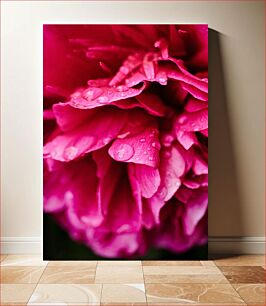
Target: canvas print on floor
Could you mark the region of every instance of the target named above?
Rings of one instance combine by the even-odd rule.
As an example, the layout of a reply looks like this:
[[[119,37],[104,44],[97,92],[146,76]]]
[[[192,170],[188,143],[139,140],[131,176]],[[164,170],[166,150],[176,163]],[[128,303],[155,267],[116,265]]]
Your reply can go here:
[[[207,259],[208,161],[208,25],[43,25],[44,53],[43,103],[44,145],[43,151],[44,163],[43,169],[44,251],[45,259],[160,259]]]

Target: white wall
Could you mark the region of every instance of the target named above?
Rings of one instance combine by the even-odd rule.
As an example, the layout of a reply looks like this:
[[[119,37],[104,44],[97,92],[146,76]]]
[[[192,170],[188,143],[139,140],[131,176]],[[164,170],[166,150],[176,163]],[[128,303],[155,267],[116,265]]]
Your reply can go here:
[[[220,33],[218,42],[217,37],[209,41],[213,67],[210,83],[215,80],[216,84],[210,96],[210,127],[211,131],[210,142],[210,175],[209,234],[214,247],[219,248],[219,241],[230,246],[237,241],[249,245],[245,251],[256,252],[258,248],[251,250],[251,240],[262,249],[265,234],[264,215],[264,106],[265,82],[264,41],[265,37],[264,26],[264,1],[169,1],[158,2],[154,1],[141,2],[65,1],[5,1],[1,3],[1,103],[2,107],[1,120],[1,128],[2,144],[1,149],[2,175],[1,179],[2,187],[1,225],[2,252],[39,250],[42,233],[42,45],[42,23],[208,23],[209,27]],[[224,78],[220,79],[215,67],[221,60]],[[224,240],[218,240],[222,236],[231,237]]]

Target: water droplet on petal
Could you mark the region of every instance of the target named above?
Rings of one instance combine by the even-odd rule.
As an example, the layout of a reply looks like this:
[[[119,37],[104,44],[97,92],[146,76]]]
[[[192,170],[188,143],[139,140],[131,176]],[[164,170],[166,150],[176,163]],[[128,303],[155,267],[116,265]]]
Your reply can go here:
[[[108,98],[106,96],[103,96],[99,97],[97,101],[100,103],[104,103],[108,101]]]
[[[160,150],[161,146],[159,142],[153,142],[152,145],[152,147],[158,150]]]
[[[158,135],[158,131],[156,130],[152,130],[150,134],[149,133],[149,137],[154,137],[157,133]]]
[[[188,119],[187,116],[183,115],[184,116],[179,117],[178,122],[179,124],[183,124],[187,122]]]
[[[149,151],[151,151],[151,148],[149,147],[146,149]]]
[[[171,151],[167,151],[169,150],[163,152],[163,156],[166,158],[170,158],[171,156]]]
[[[144,151],[144,155],[147,155],[147,151]]]
[[[109,143],[112,139],[111,137],[107,137],[103,139],[103,142],[105,145]]]
[[[117,138],[122,139],[126,138],[130,133],[129,131],[122,134],[119,134],[117,137]]]
[[[166,73],[161,73],[158,79],[158,82],[162,85],[167,85],[167,78]]]
[[[75,158],[78,152],[78,149],[76,147],[72,146],[68,147],[64,150],[64,158],[67,160],[71,160]]]
[[[142,143],[143,143],[147,140],[145,138],[141,138],[140,141]]]
[[[128,87],[123,85],[121,85],[116,88],[119,92],[120,92],[128,90]]]
[[[121,144],[117,147],[117,151],[114,154],[115,159],[122,161],[126,161],[130,159],[134,154],[135,153],[133,147],[131,145],[127,144]]]
[[[85,91],[83,95],[85,99],[86,98],[88,100],[92,100],[93,96],[93,91],[89,89],[90,90]]]
[[[72,94],[71,93],[71,97],[74,99],[77,98],[81,96],[81,94],[78,90],[78,92],[76,92]]]
[[[164,199],[165,198],[167,194],[167,190],[166,187],[163,187],[159,190],[158,195],[160,199]]]
[[[172,135],[168,134],[167,134],[163,136],[162,142],[165,147],[170,147],[172,142],[174,139],[174,137]]]
[[[64,197],[65,202],[70,205],[71,204],[73,199],[74,199],[74,196],[72,192],[68,190],[68,191],[65,192]]]
[[[124,74],[128,74],[129,73],[129,69],[127,67],[123,66],[120,68],[120,71]]]
[[[99,88],[90,88],[85,91],[84,90],[83,97],[90,101],[99,97],[103,92],[103,90]]]
[[[154,159],[151,155],[148,159],[151,161],[155,160]]]

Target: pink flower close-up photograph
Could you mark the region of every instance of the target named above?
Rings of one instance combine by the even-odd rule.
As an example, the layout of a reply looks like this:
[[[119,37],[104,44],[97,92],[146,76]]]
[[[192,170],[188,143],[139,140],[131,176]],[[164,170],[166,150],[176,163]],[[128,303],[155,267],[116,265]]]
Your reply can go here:
[[[48,24],[43,26],[43,198],[44,224],[44,259],[143,259],[177,259],[182,258],[207,259],[208,225],[207,211],[208,207],[208,28],[207,24],[139,25],[64,25]]]

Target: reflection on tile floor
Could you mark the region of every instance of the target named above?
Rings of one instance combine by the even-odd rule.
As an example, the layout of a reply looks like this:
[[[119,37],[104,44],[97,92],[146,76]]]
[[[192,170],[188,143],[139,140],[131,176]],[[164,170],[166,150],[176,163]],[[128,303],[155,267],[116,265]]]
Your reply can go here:
[[[244,305],[265,306],[265,259],[263,255],[249,255],[224,258],[206,261],[62,261],[43,261],[40,255],[1,255],[1,305],[51,305],[104,305],[112,306],[116,305],[125,306],[129,305],[133,306],[198,305],[217,305],[230,306]]]
[[[38,284],[34,292],[30,298],[28,305],[39,305],[40,303],[45,304],[62,304],[60,305],[73,304],[100,305],[100,300],[102,285],[92,284]]]

